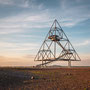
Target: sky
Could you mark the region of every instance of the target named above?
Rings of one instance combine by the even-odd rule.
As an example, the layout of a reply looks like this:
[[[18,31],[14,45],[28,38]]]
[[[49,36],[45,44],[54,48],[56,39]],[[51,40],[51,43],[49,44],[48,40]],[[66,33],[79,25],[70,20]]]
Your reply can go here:
[[[72,65],[89,66],[90,66],[90,0],[0,0],[0,66],[31,66],[36,65],[41,62],[34,62],[34,58],[38,51],[41,45],[44,40],[46,35],[50,29],[51,26],[54,20],[57,19],[57,20],[60,24],[62,28],[68,37],[75,49],[79,55],[81,59],[81,61],[77,62],[72,62]],[[67,65],[67,62],[59,62],[59,65]]]

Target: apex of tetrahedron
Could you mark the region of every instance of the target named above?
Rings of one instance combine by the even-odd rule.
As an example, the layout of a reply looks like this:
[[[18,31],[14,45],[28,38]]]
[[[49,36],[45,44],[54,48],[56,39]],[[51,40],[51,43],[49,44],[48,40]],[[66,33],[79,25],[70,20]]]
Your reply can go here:
[[[57,27],[58,28],[62,29],[58,21],[56,20],[58,19],[55,19],[50,29],[53,29],[54,27],[55,31]]]
[[[57,19],[53,20],[56,21],[57,21]]]

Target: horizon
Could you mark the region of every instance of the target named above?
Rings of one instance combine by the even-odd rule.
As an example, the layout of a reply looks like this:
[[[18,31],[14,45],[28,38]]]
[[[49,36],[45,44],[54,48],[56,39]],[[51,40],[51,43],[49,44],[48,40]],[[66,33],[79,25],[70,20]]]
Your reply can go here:
[[[69,0],[52,0],[52,2],[47,0],[0,0],[0,13],[1,11],[0,18],[0,62],[0,67],[5,66],[34,66],[42,62],[36,62],[34,61],[35,55],[36,55],[46,36],[49,31],[52,24],[55,19],[58,21],[65,33],[74,47],[81,59],[81,61],[72,62],[72,66],[90,66],[90,22],[90,10],[89,12],[90,6],[90,0],[73,0],[75,1]],[[64,66],[65,64],[67,67],[67,62],[59,61],[51,64],[52,65],[60,65]]]

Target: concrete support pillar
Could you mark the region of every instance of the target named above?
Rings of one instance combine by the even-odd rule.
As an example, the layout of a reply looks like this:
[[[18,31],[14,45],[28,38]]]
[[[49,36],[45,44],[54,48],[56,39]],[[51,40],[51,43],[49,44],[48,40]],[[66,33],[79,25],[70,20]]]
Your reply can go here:
[[[41,67],[43,68],[43,61],[42,59],[42,63]]]
[[[46,63],[46,61],[44,62]],[[46,64],[45,65],[46,68]]]
[[[68,64],[68,68],[72,67],[71,66],[71,61],[69,59]]]

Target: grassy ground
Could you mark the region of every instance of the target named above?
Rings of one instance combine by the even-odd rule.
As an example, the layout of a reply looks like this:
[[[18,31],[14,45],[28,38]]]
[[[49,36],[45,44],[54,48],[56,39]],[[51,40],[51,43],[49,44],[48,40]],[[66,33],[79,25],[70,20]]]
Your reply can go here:
[[[0,90],[90,90],[90,67],[86,68],[60,68],[48,69],[50,68],[45,69],[41,69],[27,68],[0,68]],[[34,79],[31,79],[33,75]]]

